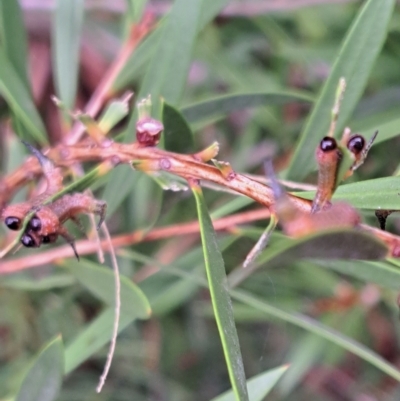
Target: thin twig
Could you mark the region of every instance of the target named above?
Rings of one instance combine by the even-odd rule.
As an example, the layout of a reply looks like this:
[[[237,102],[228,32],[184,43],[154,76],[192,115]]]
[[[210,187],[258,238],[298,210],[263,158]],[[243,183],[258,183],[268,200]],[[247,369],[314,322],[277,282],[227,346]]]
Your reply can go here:
[[[106,226],[103,224],[103,232],[106,236],[106,240],[108,243],[110,255],[114,273],[115,293],[115,306],[114,315],[113,330],[109,349],[105,366],[96,389],[97,392],[100,393],[107,377],[112,361],[115,350],[118,333],[120,316],[121,306],[121,294],[120,276],[119,272],[118,263],[110,234]]]

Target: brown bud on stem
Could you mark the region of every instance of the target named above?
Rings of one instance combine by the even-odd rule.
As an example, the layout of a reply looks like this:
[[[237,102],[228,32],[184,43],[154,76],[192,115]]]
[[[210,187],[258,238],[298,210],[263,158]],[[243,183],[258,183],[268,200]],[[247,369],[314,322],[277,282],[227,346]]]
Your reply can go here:
[[[151,147],[156,146],[159,142],[161,136],[161,132],[162,132],[164,128],[161,122],[150,117],[146,117],[138,120],[136,124],[136,137],[139,144],[145,147]]]

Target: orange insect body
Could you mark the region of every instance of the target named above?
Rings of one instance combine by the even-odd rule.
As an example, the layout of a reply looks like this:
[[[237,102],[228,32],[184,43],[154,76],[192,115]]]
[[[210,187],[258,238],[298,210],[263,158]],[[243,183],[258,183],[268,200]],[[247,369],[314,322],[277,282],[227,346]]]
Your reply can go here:
[[[325,205],[329,204],[337,185],[337,176],[338,166],[342,155],[334,138],[326,137],[322,139],[316,151],[316,157],[318,165],[318,181],[317,192],[313,202],[311,212],[314,213],[324,208]]]
[[[329,205],[333,195],[340,181],[347,178],[352,175],[354,171],[363,163],[374,140],[378,132],[375,132],[368,144],[361,135],[357,134],[351,135],[350,129],[346,127],[339,145],[333,137],[327,136],[322,139],[316,151],[316,158],[318,165],[318,182],[317,191],[313,201],[311,212],[315,213]],[[349,170],[339,175],[339,171],[343,157],[343,153],[348,149],[353,163],[349,166]]]
[[[21,243],[27,247],[39,247],[43,244],[55,242],[60,234],[70,245],[74,251],[77,258],[79,259],[75,246],[74,239],[68,232],[62,224],[66,221],[70,219],[79,225],[78,214],[87,213],[93,213],[100,216],[98,229],[104,220],[106,211],[106,203],[81,193],[63,195],[62,197],[48,204],[44,205],[42,204],[62,189],[62,185],[63,177],[60,169],[55,167],[52,162],[36,149],[29,144],[25,143],[32,153],[38,158],[43,170],[47,185],[45,191],[29,201],[24,202],[6,207],[1,213],[1,217],[9,229],[15,230],[19,230],[22,226],[23,221],[29,213],[35,212],[28,223],[24,232],[21,238]]]
[[[283,225],[283,229],[286,234],[293,237],[299,237],[317,232],[325,229],[352,228],[356,227],[361,221],[359,213],[350,205],[344,202],[336,202],[338,203],[333,203],[329,209],[319,211],[319,213],[311,214],[298,210],[294,218],[284,224]]]
[[[318,213],[311,213],[298,209],[280,186],[275,176],[271,163],[266,163],[265,168],[267,175],[270,179],[275,198],[275,211],[283,230],[288,236],[295,237],[299,237],[326,229],[343,228],[355,228],[361,221],[359,213],[350,205],[344,202],[337,202],[330,205],[330,207],[318,211]]]

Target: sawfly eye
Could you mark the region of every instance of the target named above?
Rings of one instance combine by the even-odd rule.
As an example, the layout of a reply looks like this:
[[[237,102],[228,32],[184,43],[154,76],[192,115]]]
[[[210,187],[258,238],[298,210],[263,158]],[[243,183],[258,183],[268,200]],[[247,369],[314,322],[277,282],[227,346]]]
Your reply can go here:
[[[41,228],[41,220],[37,216],[33,216],[29,223],[29,228],[33,230],[34,231],[39,231]]]
[[[20,229],[21,224],[21,220],[20,219],[16,217],[10,216],[5,219],[5,223],[8,228],[12,230],[16,230]]]
[[[332,151],[333,150],[337,148],[336,140],[334,138],[330,137],[325,137],[321,140],[320,145],[320,149],[324,152]]]
[[[55,242],[58,236],[57,234],[50,234],[42,237],[42,242],[43,244],[47,244]]]
[[[21,243],[26,247],[34,247],[35,245],[35,243],[33,239],[30,235],[26,234],[24,234],[21,239]]]
[[[347,144],[347,148],[353,153],[357,155],[360,153],[361,153],[365,146],[365,142],[364,138],[360,135],[355,135],[351,137]]]
[[[45,245],[46,244],[50,243],[50,236],[44,236],[42,237],[42,241]]]

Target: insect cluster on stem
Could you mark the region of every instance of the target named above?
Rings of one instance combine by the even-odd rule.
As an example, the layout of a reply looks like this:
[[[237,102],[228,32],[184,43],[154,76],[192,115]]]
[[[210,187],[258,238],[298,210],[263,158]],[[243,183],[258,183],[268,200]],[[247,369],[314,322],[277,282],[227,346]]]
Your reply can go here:
[[[67,220],[71,220],[81,228],[83,228],[77,215],[85,213],[87,214],[92,213],[100,216],[97,229],[99,229],[105,218],[107,205],[104,201],[95,199],[88,195],[81,193],[65,194],[57,199],[53,199],[63,188],[63,177],[60,168],[55,167],[53,163],[37,149],[25,142],[24,143],[37,158],[41,166],[46,182],[46,189],[40,194],[27,201],[5,207],[1,213],[1,218],[10,230],[19,230],[24,228],[21,238],[22,245],[26,247],[39,247],[43,244],[47,244],[55,242],[59,236],[63,237],[71,246],[78,260],[79,256],[76,249],[74,238],[63,225]],[[24,221],[28,216],[29,222]]]

